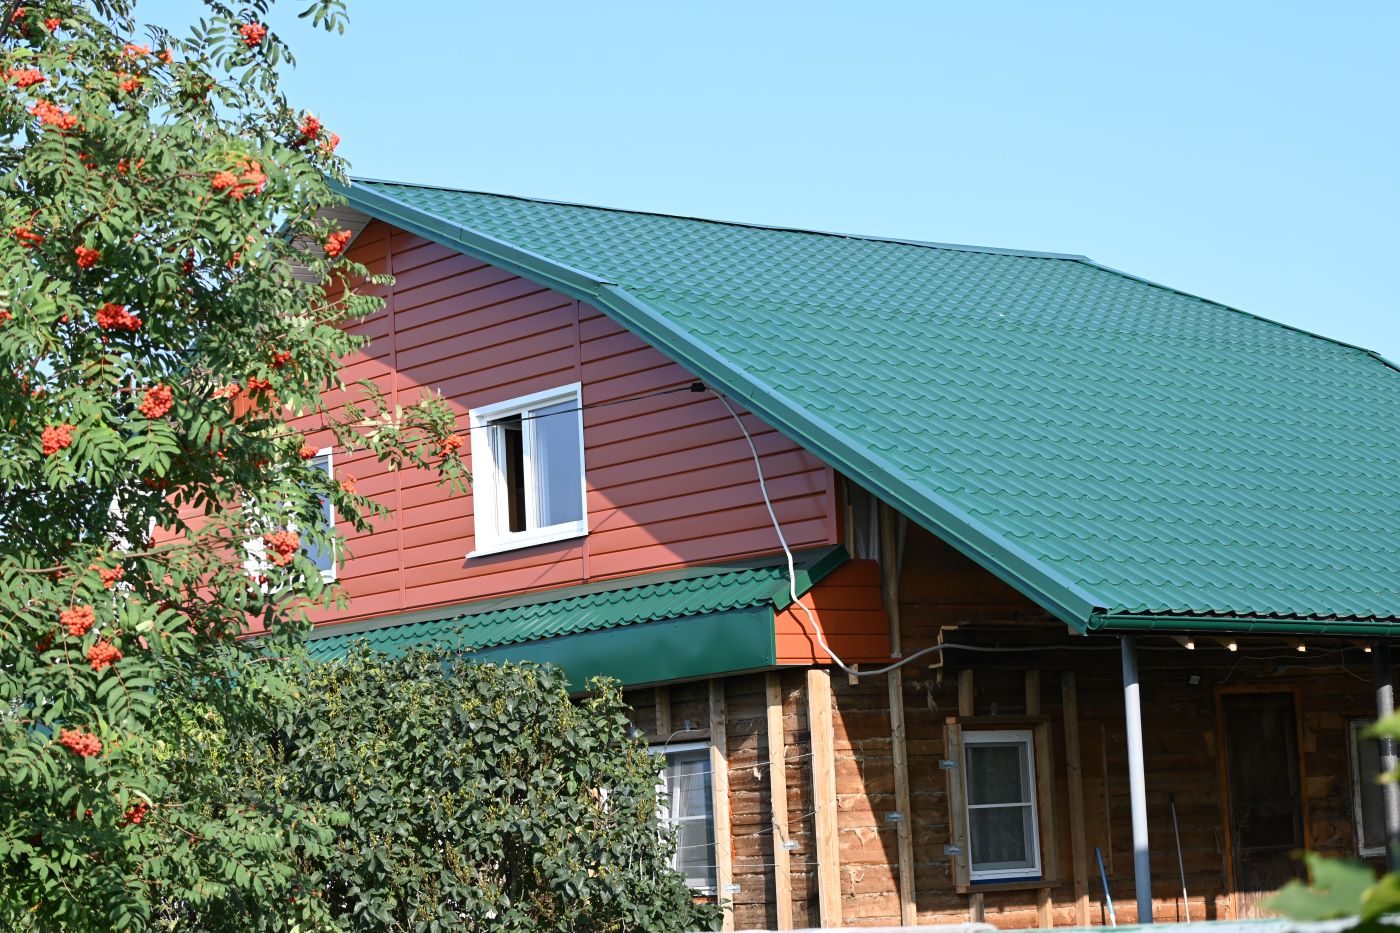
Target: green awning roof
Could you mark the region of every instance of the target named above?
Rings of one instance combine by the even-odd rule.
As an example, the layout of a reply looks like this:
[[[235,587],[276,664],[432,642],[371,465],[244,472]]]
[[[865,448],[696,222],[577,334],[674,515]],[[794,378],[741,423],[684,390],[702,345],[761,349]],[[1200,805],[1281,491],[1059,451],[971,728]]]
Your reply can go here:
[[[1099,266],[1084,257],[819,233],[642,213],[362,179],[346,191],[352,207],[592,303],[664,353],[1081,631],[1132,617],[1162,618],[1187,627],[1193,619],[1349,620],[1385,629],[1400,613],[1400,374],[1377,355]]]
[[[484,660],[534,661],[562,666],[577,688],[594,675],[614,676],[628,684],[670,681],[774,665],[774,615],[791,604],[785,561],[781,557],[639,576],[617,581],[558,589],[524,596],[473,603],[431,619],[378,619],[368,623],[318,627],[308,644],[310,654],[321,661],[337,658],[358,642],[395,657],[419,645],[465,650]],[[843,547],[833,547],[796,554],[798,593],[804,593],[848,558]]]

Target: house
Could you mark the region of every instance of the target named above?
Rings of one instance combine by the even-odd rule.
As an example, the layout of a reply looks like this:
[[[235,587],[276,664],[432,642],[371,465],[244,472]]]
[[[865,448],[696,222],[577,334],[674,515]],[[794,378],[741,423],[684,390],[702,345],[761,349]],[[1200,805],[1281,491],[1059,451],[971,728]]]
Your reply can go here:
[[[345,376],[372,380],[393,400],[441,389],[470,439],[473,495],[453,497],[421,471],[377,472],[370,461],[326,449],[326,469],[349,469],[393,517],[349,541],[340,580],[354,601],[319,618],[311,650],[330,659],[361,638],[386,651],[443,642],[492,658],[558,662],[581,689],[595,673],[622,679],[639,728],[666,759],[680,866],[700,893],[729,901],[729,928],[933,923],[982,918],[1004,927],[1105,923],[1108,890],[1120,921],[1254,917],[1262,896],[1296,873],[1298,848],[1382,861],[1400,826],[1400,799],[1373,781],[1393,753],[1359,731],[1390,701],[1390,635],[1400,621],[1400,376],[1379,356],[1065,255],[761,227],[358,179],[337,219],[355,234],[349,255],[395,280],[383,311],[357,325],[373,339]]]

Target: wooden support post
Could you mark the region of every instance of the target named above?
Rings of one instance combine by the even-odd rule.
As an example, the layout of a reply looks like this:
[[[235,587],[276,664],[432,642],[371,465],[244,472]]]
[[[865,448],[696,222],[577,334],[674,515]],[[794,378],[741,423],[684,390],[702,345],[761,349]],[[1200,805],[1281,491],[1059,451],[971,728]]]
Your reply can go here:
[[[891,725],[892,765],[894,774],[895,804],[901,818],[896,825],[897,841],[898,882],[901,922],[905,927],[917,924],[917,908],[915,884],[911,803],[903,694],[902,668],[887,674]]]
[[[1049,723],[1038,725],[1035,730],[1038,784],[1037,792],[1043,831],[1042,845],[1044,849],[1043,871],[1046,881],[1056,878],[1058,869],[1057,860],[1058,849],[1057,822],[1053,805],[1054,772]],[[1026,715],[1037,716],[1041,714],[1041,679],[1039,669],[1026,669],[1024,676]],[[1051,887],[1036,889],[1037,926],[1043,929],[1053,927],[1053,905]]]
[[[815,819],[819,920],[821,927],[841,927],[841,899],[839,883],[839,850],[834,759],[834,734],[832,717],[831,676],[829,669],[813,667],[807,670],[807,695]]]
[[[1088,927],[1090,906],[1088,890],[1089,869],[1085,828],[1085,812],[1079,720],[1078,716],[1076,675],[1072,670],[1062,673],[1062,711],[1066,747],[1068,799],[1076,925]]]
[[[710,751],[712,800],[714,831],[717,897],[725,906],[722,930],[734,930],[733,903],[733,873],[727,738],[727,712],[725,696],[725,684],[723,679],[710,679],[709,684]]]
[[[970,863],[970,835],[965,824],[965,791],[962,787],[961,770],[963,763],[959,729],[956,734],[958,739],[956,766],[958,793],[951,795],[949,806],[954,810],[954,819],[950,822],[955,828],[955,842],[963,851],[958,858],[961,868],[959,880],[966,884],[967,867]],[[958,674],[958,716],[973,716],[975,708],[973,672],[972,668],[964,668]],[[971,922],[985,922],[984,894],[977,892],[969,895],[969,918]]]
[[[972,923],[985,923],[985,913],[984,893],[979,892],[969,895],[969,918]]]
[[[902,657],[902,641],[900,628],[898,587],[901,568],[898,540],[898,512],[881,502],[879,520],[880,544],[880,561],[882,584],[882,597],[886,607],[889,624],[890,652],[892,657]]]
[[[669,687],[665,685],[654,688],[655,704],[656,734],[664,743],[673,733]]]
[[[767,706],[767,736],[770,794],[771,827],[777,926],[780,931],[793,929],[793,908],[791,886],[790,854],[785,845],[789,838],[783,698],[780,672],[769,672],[765,679]]]
[[[975,707],[974,700],[973,669],[965,668],[958,673],[958,716],[973,716]]]

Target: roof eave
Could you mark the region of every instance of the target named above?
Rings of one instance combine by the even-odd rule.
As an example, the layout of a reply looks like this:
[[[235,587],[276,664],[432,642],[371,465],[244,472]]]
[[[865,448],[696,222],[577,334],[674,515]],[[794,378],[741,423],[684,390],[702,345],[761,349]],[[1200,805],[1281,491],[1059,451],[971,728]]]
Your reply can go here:
[[[1211,615],[1124,613],[1096,613],[1088,624],[1088,634],[1179,633],[1206,633],[1244,635],[1336,636],[1385,638],[1400,635],[1400,619],[1331,619]]]

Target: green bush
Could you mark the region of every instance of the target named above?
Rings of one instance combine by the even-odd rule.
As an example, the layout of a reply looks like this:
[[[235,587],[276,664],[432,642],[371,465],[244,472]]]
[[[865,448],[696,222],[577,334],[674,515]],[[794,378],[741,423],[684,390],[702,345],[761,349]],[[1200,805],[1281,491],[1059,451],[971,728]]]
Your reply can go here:
[[[476,663],[439,652],[422,651],[393,660],[362,649],[342,661],[301,666],[298,708],[278,715],[274,734],[237,737],[229,759],[230,779],[256,782],[273,802],[349,814],[328,849],[302,856],[307,888],[350,930],[634,931],[716,929],[720,913],[712,905],[696,904],[682,876],[669,867],[674,841],[659,829],[658,763],[633,733],[617,686],[595,681],[588,699],[571,702],[564,676],[554,668]]]

